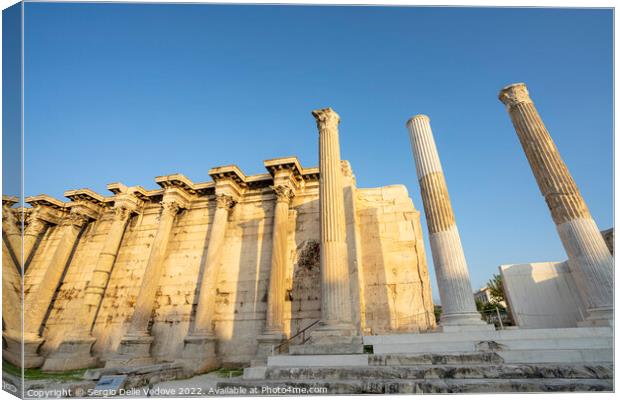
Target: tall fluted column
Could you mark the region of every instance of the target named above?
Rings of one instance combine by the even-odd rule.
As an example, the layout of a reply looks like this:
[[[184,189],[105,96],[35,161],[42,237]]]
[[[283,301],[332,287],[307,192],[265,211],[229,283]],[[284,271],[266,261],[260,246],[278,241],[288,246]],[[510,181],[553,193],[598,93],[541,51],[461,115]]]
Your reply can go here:
[[[78,314],[74,316],[75,330],[71,331],[54,353],[47,357],[42,369],[46,371],[61,371],[87,368],[96,365],[97,359],[91,355],[91,348],[96,339],[90,334],[94,322],[117,255],[126,226],[133,208],[129,208],[124,204],[116,204],[113,210],[113,218],[102,249],[98,256],[96,264],[85,290],[83,305]]]
[[[150,354],[150,348],[154,338],[150,335],[148,328],[160,281],[169,240],[175,218],[181,207],[177,199],[167,198],[165,194],[161,204],[161,210],[158,228],[153,242],[151,246],[151,250],[143,276],[143,280],[138,294],[130,324],[127,332],[123,338],[119,347],[118,353],[107,361],[106,367],[133,365],[140,365],[152,362]]]
[[[411,143],[429,232],[429,238],[437,280],[442,308],[441,329],[445,331],[465,329],[464,327],[486,327],[476,309],[466,261],[454,216],[443,172],[430,125],[430,119],[424,115],[417,115],[408,120],[407,125],[409,130]]]
[[[209,238],[205,266],[199,291],[199,297],[194,324],[185,340],[183,358],[187,367],[197,371],[205,371],[217,364],[215,349],[216,338],[213,327],[213,318],[215,311],[215,301],[217,285],[217,279],[221,265],[229,214],[236,201],[231,195],[221,193],[216,195],[216,207]]]
[[[506,107],[539,187],[549,208],[561,240],[569,259],[569,266],[588,309],[586,323],[607,324],[613,319],[613,259],[567,167],[561,158],[558,150],[537,111],[524,83],[517,83],[500,90],[499,99]]]
[[[268,302],[267,308],[265,334],[283,334],[284,312],[284,303],[286,291],[286,277],[288,256],[287,252],[288,232],[289,204],[293,196],[293,191],[290,187],[283,185],[273,187],[276,195],[276,203],[274,216],[272,245],[271,268],[269,281]]]
[[[273,221],[271,266],[268,288],[268,296],[265,328],[262,335],[258,336],[258,345],[257,358],[263,359],[270,354],[272,348],[282,342],[285,337],[284,319],[286,288],[288,265],[288,251],[287,247],[289,210],[290,202],[294,195],[294,191],[289,185],[274,185],[274,191],[276,195],[276,202]]]
[[[328,340],[334,340],[337,336],[348,337],[358,334],[352,323],[351,312],[351,301],[349,281],[349,272],[347,260],[347,252],[342,169],[341,165],[338,126],[340,119],[338,114],[330,108],[313,111],[319,133],[319,168],[320,172],[319,195],[321,250],[321,326],[314,331],[312,341],[319,343],[324,332],[333,337]]]

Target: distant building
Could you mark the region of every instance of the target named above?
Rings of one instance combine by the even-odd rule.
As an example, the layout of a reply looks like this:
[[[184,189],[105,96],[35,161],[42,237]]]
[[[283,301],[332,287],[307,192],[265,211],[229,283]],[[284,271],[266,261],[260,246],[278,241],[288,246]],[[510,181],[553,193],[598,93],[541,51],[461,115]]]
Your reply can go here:
[[[485,286],[474,293],[474,297],[475,301],[484,304],[494,303],[492,300],[491,294],[489,288]],[[504,307],[506,307],[506,303],[505,301],[501,301],[498,303]]]

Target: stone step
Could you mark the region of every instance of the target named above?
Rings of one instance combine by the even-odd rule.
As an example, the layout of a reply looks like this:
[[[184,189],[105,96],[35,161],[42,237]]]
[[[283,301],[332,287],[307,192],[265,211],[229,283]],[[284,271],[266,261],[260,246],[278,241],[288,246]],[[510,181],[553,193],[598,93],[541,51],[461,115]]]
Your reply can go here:
[[[275,356],[269,357],[269,366],[256,364],[244,369],[244,379],[263,379],[268,368],[323,367],[330,367],[339,366],[343,368],[355,367],[376,366],[441,365],[457,364],[461,365],[470,364],[480,365],[485,364],[493,365],[502,364],[504,360],[495,352],[473,352],[471,353],[439,354],[397,354],[375,355],[371,354],[357,355],[287,356]]]
[[[549,350],[545,349],[533,350],[500,350],[494,351],[503,361],[503,363],[528,363],[532,364],[541,363],[574,363],[578,364],[599,363],[608,363],[613,361],[613,352],[611,348],[608,349],[555,349]],[[454,352],[447,352],[432,356],[458,357],[464,352],[460,351]],[[407,354],[412,355],[427,356],[427,353],[418,353],[412,352]],[[390,355],[392,354],[378,354],[381,355]],[[470,354],[473,352],[465,352]],[[393,355],[397,357],[401,355]]]
[[[373,345],[373,352],[377,354],[400,353],[449,352],[470,352],[491,347],[492,350],[498,349],[509,350],[536,350],[541,349],[545,350],[562,349],[611,349],[613,345],[613,338],[609,337],[594,337],[592,338],[559,338],[537,339],[519,339],[484,341],[462,340],[450,342],[422,343],[381,343]]]
[[[503,359],[505,363],[573,363],[578,364],[601,363],[609,363],[613,362],[613,351],[611,347],[607,349],[579,349],[531,350],[519,350],[497,351],[496,353]]]
[[[435,364],[439,365],[452,364],[474,364],[478,365],[485,364],[501,364],[505,361],[495,352],[464,352],[466,353],[441,354],[439,353],[435,354],[431,353],[423,354],[373,354],[368,356],[368,366],[393,365],[428,365]]]
[[[231,381],[218,383],[218,389],[232,389],[237,390],[242,387],[246,392],[254,391],[258,394],[269,395],[281,394],[289,396],[299,394],[383,394],[388,393],[392,394],[453,393],[485,393],[508,392],[568,392],[613,391],[613,380],[607,379],[553,379],[429,379],[345,381],[334,380],[326,381],[315,380],[309,381],[294,381],[290,380],[274,381],[267,380],[259,381]]]
[[[609,327],[580,327],[578,328],[548,329],[516,329],[492,331],[478,331],[468,332],[466,336],[461,333],[452,333],[448,332],[444,333],[437,332],[423,333],[409,333],[386,335],[363,336],[363,344],[414,344],[448,342],[457,342],[465,340],[474,341],[495,340],[493,341],[532,339],[540,339],[585,338],[604,337],[613,338],[613,330]]]
[[[277,381],[284,380],[304,381],[311,380],[322,380],[326,381],[339,380],[355,381],[359,380],[414,379],[548,379],[552,378],[573,379],[613,379],[613,369],[610,364],[604,365],[541,364],[537,365],[502,364],[504,365],[442,365],[400,366],[381,366],[346,368],[336,367],[294,368],[266,368],[264,379]]]

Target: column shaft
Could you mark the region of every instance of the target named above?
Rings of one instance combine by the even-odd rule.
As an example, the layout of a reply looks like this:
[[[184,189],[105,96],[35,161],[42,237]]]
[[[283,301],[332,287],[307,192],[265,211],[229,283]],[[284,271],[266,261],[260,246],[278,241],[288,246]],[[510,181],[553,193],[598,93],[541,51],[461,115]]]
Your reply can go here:
[[[38,336],[38,332],[52,300],[70,256],[77,241],[77,239],[82,228],[87,221],[86,217],[72,211],[62,222],[60,227],[61,231],[59,241],[54,253],[47,266],[39,285],[34,292],[30,292],[26,297],[24,330],[26,335]]]
[[[319,165],[320,173],[319,196],[321,244],[322,324],[327,325],[351,325],[351,307],[345,226],[343,186],[338,131],[339,117],[331,108],[313,111],[319,132]]]
[[[151,250],[145,271],[143,280],[139,291],[127,336],[148,336],[148,327],[161,277],[168,244],[175,217],[179,210],[179,206],[176,202],[163,200],[162,203],[162,208],[159,225],[153,242],[151,246]]]
[[[449,196],[445,179],[431,129],[429,117],[423,115],[419,115],[410,119],[407,124],[410,134],[412,149],[414,155],[421,193],[426,216],[433,261],[436,273],[442,308],[441,325],[482,325],[481,317],[476,308],[467,265]]]
[[[541,192],[544,197],[557,228],[559,235],[569,258],[569,265],[581,294],[588,306],[589,315],[588,319],[613,319],[613,259],[571,175],[532,101],[525,85],[521,83],[508,86],[500,92],[499,98],[506,106],[511,119]]]
[[[216,195],[216,208],[209,238],[205,266],[200,287],[198,304],[196,314],[194,327],[191,336],[214,336],[212,323],[215,310],[215,297],[216,293],[218,276],[221,264],[229,211],[234,204],[233,198],[226,195]]]
[[[290,200],[293,194],[292,190],[288,187],[284,186],[278,186],[274,188],[277,197],[276,202],[273,224],[272,251],[266,320],[265,333],[284,333],[284,312],[286,289],[286,274],[288,267],[288,251],[287,247],[288,237],[288,228],[289,206]]]
[[[129,209],[116,207],[114,210],[115,215],[108,232],[102,249],[99,255],[94,269],[85,290],[84,301],[84,306],[77,318],[78,328],[82,334],[90,335],[90,331],[96,317],[96,313],[103,296],[115,261],[118,253],[130,213]]]

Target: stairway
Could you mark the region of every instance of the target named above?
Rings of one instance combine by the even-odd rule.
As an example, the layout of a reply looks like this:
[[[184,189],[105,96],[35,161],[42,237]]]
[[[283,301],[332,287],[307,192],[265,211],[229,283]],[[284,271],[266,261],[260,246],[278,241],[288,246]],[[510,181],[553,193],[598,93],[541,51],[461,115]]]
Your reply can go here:
[[[218,384],[218,388],[241,388],[261,394],[370,394],[393,393],[453,393],[613,391],[613,351],[612,330],[608,328],[571,328],[558,330],[552,329],[500,331],[461,334],[449,333],[407,334],[364,337],[364,343],[371,346],[375,354],[321,355],[281,355],[269,357],[267,366],[246,368],[243,379]]]

